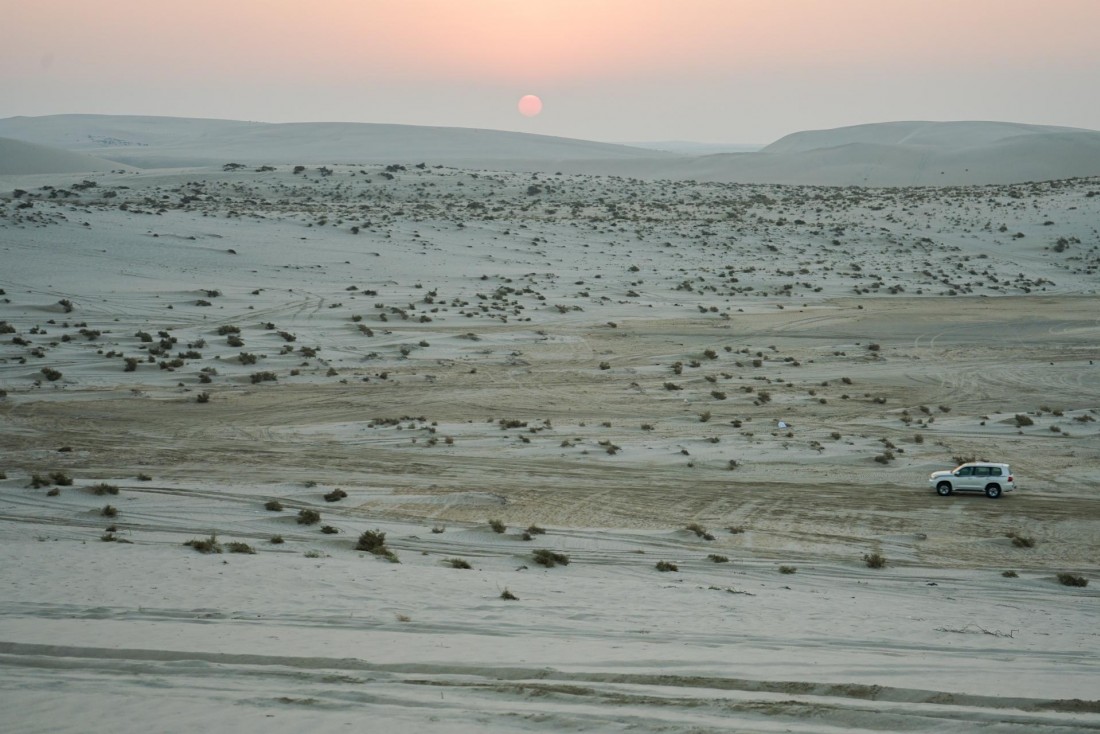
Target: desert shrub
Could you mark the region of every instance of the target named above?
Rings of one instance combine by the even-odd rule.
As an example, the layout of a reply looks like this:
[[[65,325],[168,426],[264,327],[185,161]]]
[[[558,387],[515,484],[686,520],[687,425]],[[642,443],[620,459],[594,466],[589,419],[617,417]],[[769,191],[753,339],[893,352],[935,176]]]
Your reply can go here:
[[[449,558],[443,562],[455,569],[472,569],[471,565],[465,560],[461,558]]]
[[[250,380],[252,384],[256,384],[268,381],[277,381],[277,375],[273,372],[267,371],[250,374]]]
[[[879,553],[875,552],[876,553],[866,554],[863,557],[864,562],[868,568],[877,569],[885,567],[886,563],[886,558]]]
[[[533,560],[538,564],[550,568],[559,565],[569,565],[569,558],[567,555],[555,552],[548,549],[538,549],[533,552]]]
[[[283,537],[280,535],[275,535],[270,538],[269,543],[274,544],[282,544],[285,542]]]
[[[248,365],[255,364],[258,358],[255,354],[246,352],[240,352],[238,356],[238,361],[243,365]],[[258,380],[253,380],[254,383]]]
[[[709,422],[712,416],[711,411],[708,410],[703,412],[698,415],[699,421],[704,423]]]
[[[385,533],[378,530],[362,532],[356,546],[356,550],[365,551],[388,560],[393,563],[398,563],[400,562],[396,554],[385,545]]]
[[[52,481],[58,485],[63,486],[69,486],[73,484],[73,478],[64,472],[56,471],[50,473],[49,476]]]
[[[1088,583],[1088,579],[1082,576],[1069,573],[1060,573],[1056,575],[1059,583],[1066,586],[1079,587],[1085,587]]]
[[[718,554],[708,554],[707,559],[715,563],[725,563],[729,562],[729,558],[726,556]]]
[[[1034,422],[1032,418],[1024,414],[1016,414],[1014,417],[1015,425],[1018,427],[1024,427],[1033,425]]]
[[[1001,576],[1008,578],[1017,578],[1018,576],[1017,572],[1013,570],[1007,570],[1002,572]]]
[[[330,525],[324,525],[321,529],[322,534],[338,534],[339,530],[335,527]]]
[[[727,531],[731,534],[741,534],[745,532],[745,528],[742,526],[728,526]]]
[[[44,367],[39,371],[50,381],[55,381],[61,378],[64,375],[59,371],[49,367]]]
[[[675,383],[671,382],[664,382],[664,388],[669,391],[676,391],[684,389],[679,385]]]
[[[284,507],[280,501],[274,499],[267,501],[264,505],[264,509],[268,511],[279,512],[283,511]]]
[[[518,600],[518,597],[516,596],[506,588],[505,588],[500,595],[500,598],[504,600]]]
[[[240,334],[240,327],[233,325],[227,325],[220,325],[217,330],[217,334],[223,336],[233,334]]]
[[[603,361],[599,363],[599,369],[602,370],[609,370],[611,367],[610,363],[606,361]]]
[[[506,532],[506,526],[501,520],[497,519],[492,519],[488,521],[493,532],[500,534]]]
[[[727,400],[727,393],[723,391],[713,390],[715,391],[711,391],[711,395],[714,399],[721,400]]]
[[[891,461],[895,459],[895,455],[891,451],[886,451],[881,454],[875,456],[874,461],[881,464],[887,464]]]
[[[871,343],[873,344],[868,344],[867,348],[869,351],[876,352],[880,351],[881,347],[878,343]]]
[[[708,529],[697,523],[688,524],[685,529],[694,533],[698,537],[708,541],[716,539],[713,535],[706,530]]]
[[[297,523],[304,525],[312,525],[320,522],[321,517],[318,511],[311,509],[303,509],[299,511],[297,518]]]
[[[842,434],[839,432],[835,432],[835,431],[830,434],[830,437],[834,440],[839,440],[842,438]]]
[[[357,550],[375,553],[380,549],[385,548],[385,533],[377,530],[372,531],[366,531],[360,535],[356,547]]]
[[[780,574],[792,574],[796,573],[797,569],[796,567],[787,565],[781,565],[778,569]]]
[[[662,560],[657,562],[655,566],[656,570],[663,572],[675,572],[679,570],[677,565],[674,563]]]
[[[1014,546],[1021,548],[1033,548],[1037,541],[1032,537],[1018,535],[1014,532],[1010,532],[1005,535],[1011,539]]]
[[[430,531],[434,534],[440,534],[444,533],[446,529],[445,526],[433,526]]]
[[[196,397],[196,402],[201,404],[208,403],[211,397],[210,393],[206,391],[201,391]]]
[[[312,559],[324,558],[327,556],[322,551],[314,549],[310,549],[304,553],[304,557]]]
[[[531,535],[538,535],[545,534],[546,530],[537,525],[533,524],[527,528],[525,532]]]
[[[255,554],[256,552],[251,546],[244,542],[237,541],[234,541],[226,543],[225,547],[230,553],[251,554]]]
[[[222,549],[221,545],[216,539],[216,535],[212,533],[209,538],[193,539],[184,543],[185,546],[191,547],[197,551],[203,553],[221,553]]]
[[[123,359],[125,364],[124,371],[129,372],[137,371],[136,370],[140,362],[139,358],[133,357],[127,357]]]
[[[117,486],[104,483],[99,483],[101,484],[94,485],[90,488],[92,492],[98,496],[108,495],[106,494],[115,495],[119,495],[119,489]]]
[[[116,517],[118,514],[118,509],[108,504],[101,509],[100,514],[105,517]]]
[[[323,496],[326,502],[336,502],[348,496],[347,492],[341,489],[337,488]]]

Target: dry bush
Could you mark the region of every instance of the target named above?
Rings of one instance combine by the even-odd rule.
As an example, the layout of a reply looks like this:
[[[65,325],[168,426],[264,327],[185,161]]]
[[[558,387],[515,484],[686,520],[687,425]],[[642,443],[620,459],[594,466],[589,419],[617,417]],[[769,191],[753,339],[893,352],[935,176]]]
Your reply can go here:
[[[299,511],[297,518],[297,524],[310,525],[320,522],[321,517],[318,511],[311,509],[303,509]]]
[[[782,565],[778,567],[779,573],[784,574],[792,574],[796,573],[797,569],[796,567],[787,565]]]
[[[251,546],[244,542],[237,541],[234,541],[226,543],[225,548],[231,553],[248,554],[255,554],[256,552]]]
[[[95,485],[90,488],[93,493],[98,496],[109,495],[119,495],[119,489],[117,486],[104,483],[100,483]]]
[[[693,533],[698,537],[710,541],[715,540],[715,537],[703,526],[697,523],[688,524],[685,529]]]
[[[676,572],[679,570],[677,565],[674,563],[662,560],[663,561],[658,561],[655,565],[656,570],[660,572]]]
[[[100,511],[100,514],[105,517],[116,517],[118,514],[118,509],[108,504],[103,507]]]
[[[1059,583],[1065,586],[1078,587],[1086,587],[1088,583],[1088,579],[1082,576],[1069,573],[1060,573],[1056,575]]]
[[[322,534],[338,534],[339,530],[335,527],[330,525],[324,525],[321,529]]]
[[[516,596],[506,588],[501,592],[500,598],[504,600],[518,600],[518,597]]]
[[[555,552],[548,549],[539,549],[533,552],[533,559],[538,564],[550,568],[559,565],[568,565],[570,561],[567,555]]]
[[[205,554],[222,552],[222,548],[216,539],[216,535],[212,533],[208,538],[194,539],[185,542],[183,545],[191,547],[197,551]]]
[[[326,502],[336,502],[348,496],[347,492],[338,488],[324,495],[323,496]]]
[[[875,552],[876,553],[866,554],[863,557],[864,562],[868,568],[877,569],[884,568],[887,562],[886,558],[879,553]]]
[[[506,526],[502,520],[496,519],[492,519],[488,521],[491,528],[495,533],[501,534],[506,531]]]
[[[264,509],[268,511],[279,512],[283,511],[284,507],[280,501],[272,499],[268,501],[264,504]]]
[[[461,558],[449,558],[444,560],[444,563],[455,569],[472,569],[471,565],[465,560]]]

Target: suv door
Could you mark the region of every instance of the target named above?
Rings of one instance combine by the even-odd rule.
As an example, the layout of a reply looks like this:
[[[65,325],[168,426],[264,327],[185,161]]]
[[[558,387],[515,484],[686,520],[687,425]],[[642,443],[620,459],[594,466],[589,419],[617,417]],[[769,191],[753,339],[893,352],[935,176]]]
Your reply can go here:
[[[962,490],[975,489],[975,479],[973,475],[975,467],[968,466],[964,466],[954,472],[955,478],[953,482],[954,488],[958,490]]]
[[[985,486],[989,483],[991,468],[987,466],[980,467],[974,467],[972,478],[971,488],[978,490],[984,490]]]

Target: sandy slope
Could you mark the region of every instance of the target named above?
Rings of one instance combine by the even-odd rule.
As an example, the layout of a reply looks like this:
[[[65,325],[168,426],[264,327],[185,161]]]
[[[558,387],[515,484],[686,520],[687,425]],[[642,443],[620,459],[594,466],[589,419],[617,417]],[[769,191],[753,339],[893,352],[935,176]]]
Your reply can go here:
[[[1100,175],[1100,132],[1071,128],[982,121],[938,122],[891,122],[796,133],[771,144],[762,151],[705,155],[680,154],[579,140],[488,130],[351,123],[311,123],[277,124],[201,119],[89,115],[61,115],[36,118],[19,117],[0,120],[0,135],[95,154],[108,159],[147,168],[217,165],[233,161],[250,164],[430,163],[471,168],[529,172],[613,175],[652,180],[669,179],[720,182],[873,186],[945,186],[1013,183]]]
[[[129,168],[114,161],[109,161],[92,155],[6,138],[0,137],[0,176],[38,174],[71,173],[109,171]]]
[[[1099,727],[1095,576],[1100,565],[1100,283],[1100,185],[1094,180],[1013,186],[872,190],[715,184],[464,171],[427,167],[318,167],[4,177],[0,182],[0,472],[0,702],[16,731],[139,731],[156,712],[159,730],[336,731],[373,719],[400,730],[459,731],[1091,731]],[[1012,461],[1021,489],[997,501],[974,495],[937,498],[924,477],[965,454]],[[354,549],[360,533],[379,528],[400,564]],[[214,532],[227,552],[203,556],[182,543]],[[568,554],[569,565],[543,569],[531,556],[536,547]],[[72,485],[30,487],[53,471],[72,476]],[[1085,589],[1059,585],[1063,571],[1093,579]],[[294,521],[302,508],[321,512],[316,526]],[[229,554],[231,541],[250,544],[256,555]],[[888,559],[882,570],[863,565],[872,552]]]

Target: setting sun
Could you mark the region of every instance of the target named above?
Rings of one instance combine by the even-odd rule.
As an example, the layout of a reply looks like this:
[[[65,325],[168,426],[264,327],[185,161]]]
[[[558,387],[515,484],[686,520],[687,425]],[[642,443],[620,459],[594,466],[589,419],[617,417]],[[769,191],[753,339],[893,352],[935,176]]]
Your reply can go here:
[[[522,97],[518,102],[517,107],[519,112],[526,117],[534,117],[540,114],[542,110],[543,104],[541,99],[535,95],[528,94]]]

